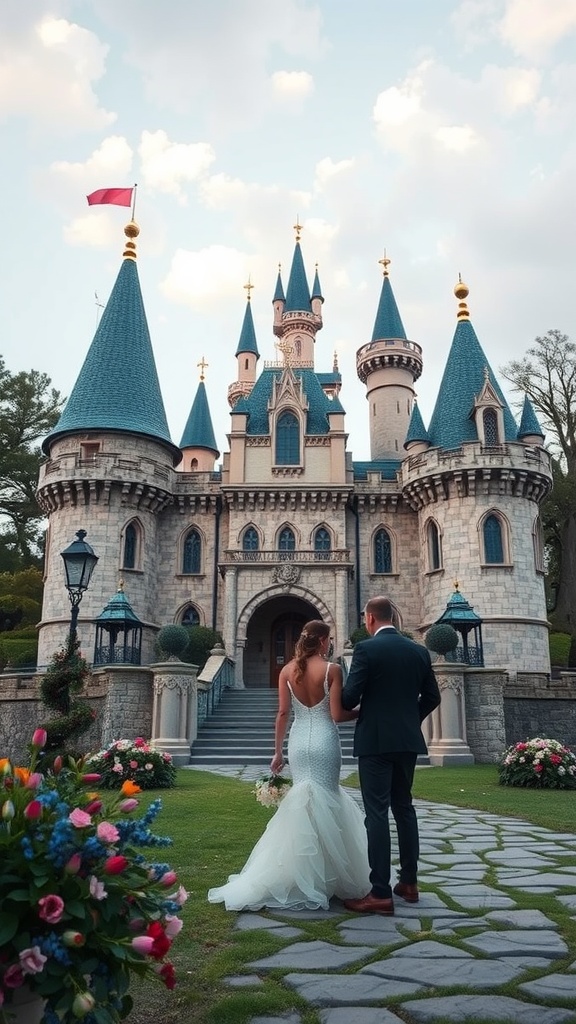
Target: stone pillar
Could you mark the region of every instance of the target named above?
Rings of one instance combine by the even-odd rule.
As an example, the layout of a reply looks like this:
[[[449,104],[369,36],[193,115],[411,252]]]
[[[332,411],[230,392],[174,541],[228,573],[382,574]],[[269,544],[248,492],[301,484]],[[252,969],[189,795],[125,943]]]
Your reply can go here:
[[[464,670],[462,665],[442,662],[436,662],[434,667],[442,699],[440,707],[432,714],[431,734],[428,744],[430,763],[434,765],[466,765],[474,763],[474,757],[467,743],[464,697]]]
[[[246,644],[246,639],[237,639],[234,650],[234,678],[233,689],[244,689],[245,685],[243,677],[244,665],[244,652]]]
[[[347,589],[347,569],[336,570],[336,598],[335,621],[335,654],[342,648],[348,639],[349,633]]]
[[[175,765],[189,764],[191,743],[197,737],[197,667],[175,659],[171,661],[151,666],[154,680],[154,697],[152,721],[152,737],[151,744],[154,748],[171,754]]]
[[[465,671],[465,697],[467,738],[476,761],[480,763],[496,763],[507,745],[504,709],[504,689],[506,673],[503,668],[471,668]]]
[[[135,739],[138,735],[148,739],[152,734],[153,681],[151,672],[145,667],[118,664],[94,670],[93,675],[94,679],[107,678],[108,686],[102,717],[102,726],[101,741],[102,747],[107,747],[114,741],[120,739]]]
[[[236,648],[237,622],[237,607],[238,599],[237,594],[238,570],[234,567],[227,567],[225,576],[224,625],[224,644],[226,651],[230,652],[235,658]]]

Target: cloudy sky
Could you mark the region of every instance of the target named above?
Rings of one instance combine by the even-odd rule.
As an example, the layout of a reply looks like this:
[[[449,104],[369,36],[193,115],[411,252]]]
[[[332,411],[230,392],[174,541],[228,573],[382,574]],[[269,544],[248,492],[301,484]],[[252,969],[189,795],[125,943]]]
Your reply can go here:
[[[355,351],[371,338],[381,284],[379,261],[385,250],[391,259],[391,279],[407,335],[423,347],[424,373],[416,387],[424,421],[429,421],[455,324],[454,285],[460,272],[468,285],[472,321],[493,369],[523,354],[536,336],[556,327],[575,337],[576,79],[576,2],[570,0],[171,0],[3,0],[0,9],[0,224],[0,349],[10,370],[44,369],[63,393],[69,394],[95,330],[99,302],[106,303],[120,264],[127,211],[119,207],[87,207],[87,192],[138,183],[139,272],[170,429],[178,444],[197,386],[201,356],[207,359],[206,384],[218,445],[225,450],[230,417],[225,393],[237,370],[234,356],[244,311],[248,274],[254,285],[252,303],[261,358],[275,359],[271,301],[279,262],[287,284],[297,216],[303,225],[302,247],[310,281],[317,261],[324,295],[324,327],[316,342],[316,369],[330,370],[334,349],[339,357],[350,447],[356,459],[369,458],[365,391],[355,372]]]

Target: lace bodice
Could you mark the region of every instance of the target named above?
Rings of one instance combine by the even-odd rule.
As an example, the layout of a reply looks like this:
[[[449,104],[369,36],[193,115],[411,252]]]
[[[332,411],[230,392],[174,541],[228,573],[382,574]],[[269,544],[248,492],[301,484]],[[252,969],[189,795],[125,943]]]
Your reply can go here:
[[[305,706],[296,696],[290,683],[288,685],[291,693],[294,719],[290,732],[288,744],[288,759],[294,783],[308,781],[321,785],[330,790],[337,790],[339,785],[341,758],[340,740],[337,728],[331,717],[328,681],[329,664],[328,663],[324,683],[324,698],[312,707]]]

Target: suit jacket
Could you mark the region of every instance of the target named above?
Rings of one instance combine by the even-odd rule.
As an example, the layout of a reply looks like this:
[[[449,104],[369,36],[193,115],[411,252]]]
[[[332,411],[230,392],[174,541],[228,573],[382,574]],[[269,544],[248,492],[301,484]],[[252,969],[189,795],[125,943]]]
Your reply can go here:
[[[428,650],[424,647],[398,633],[396,629],[386,628],[372,637],[356,644],[347,680],[342,693],[343,707],[349,710],[361,704],[354,737],[354,756],[360,756],[396,752],[426,753],[427,749],[421,730],[421,723],[440,703],[440,694]]]

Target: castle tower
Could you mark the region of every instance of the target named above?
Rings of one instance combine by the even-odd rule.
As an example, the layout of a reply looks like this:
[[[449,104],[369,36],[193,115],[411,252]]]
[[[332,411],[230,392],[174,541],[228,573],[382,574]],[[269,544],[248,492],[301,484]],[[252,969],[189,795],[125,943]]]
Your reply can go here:
[[[274,312],[273,332],[280,340],[281,350],[284,354],[284,360],[294,366],[314,367],[314,351],[316,334],[323,326],[321,311],[323,301],[317,270],[315,276],[312,298],[309,290],[300,243],[301,226],[298,221],[295,226],[296,242],[288,285],[285,298],[279,270],[273,302]]]
[[[232,408],[239,398],[250,394],[256,379],[256,367],[259,356],[251,307],[251,291],[254,287],[249,280],[244,287],[247,291],[247,302],[239,340],[235,355],[237,359],[237,380],[228,387],[228,402]]]
[[[467,303],[468,287],[460,280],[454,290],[459,302],[456,328],[428,431],[413,420],[405,446],[409,453],[401,468],[402,494],[409,507],[418,512],[421,546],[422,630],[434,622],[445,603],[446,578],[465,579],[467,595],[484,622],[485,665],[505,667],[512,671],[549,671],[546,612],[539,504],[551,487],[550,458],[542,447],[543,435],[532,409],[519,430],[470,321]]]
[[[390,282],[388,268],[391,261],[385,256],[380,262],[383,266],[383,283],[371,342],[358,350],[356,360],[358,377],[366,386],[366,395],[369,405],[369,429],[372,460],[399,459],[407,436],[414,403],[414,383],[422,373],[422,351],[419,345],[407,339]]]
[[[55,649],[62,645],[69,623],[68,602],[63,579],[60,553],[80,527],[85,529],[100,561],[80,608],[79,633],[84,653],[92,652],[94,641],[94,620],[116,586],[119,569],[128,581],[135,608],[143,622],[155,623],[155,595],[157,580],[156,539],[159,513],[171,502],[172,469],[182,456],[170,437],[137,273],[135,240],[140,230],[133,221],[124,229],[127,236],[122,266],[76,382],[57,425],[42,445],[48,460],[41,467],[37,498],[49,521],[46,541],[44,602],[39,632],[39,664],[47,663]],[[153,630],[145,631],[142,659],[149,660],[153,649]]]
[[[201,370],[200,380],[188,419],[186,423],[180,444],[182,452],[182,462],[178,468],[183,472],[213,472],[214,464],[220,453],[217,447],[204,382],[204,370],[208,366],[203,357],[198,366]]]

